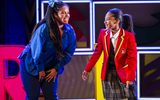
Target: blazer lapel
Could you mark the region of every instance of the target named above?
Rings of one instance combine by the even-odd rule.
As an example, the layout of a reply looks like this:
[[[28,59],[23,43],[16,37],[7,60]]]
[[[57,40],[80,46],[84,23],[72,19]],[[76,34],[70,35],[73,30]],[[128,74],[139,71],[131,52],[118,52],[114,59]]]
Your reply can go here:
[[[107,56],[109,56],[110,48],[110,32],[108,30],[105,32],[104,39],[104,43],[105,49]]]
[[[118,37],[118,40],[116,46],[115,58],[116,58],[118,54],[123,42],[124,42],[124,39],[125,33],[123,29],[122,30],[121,28],[120,33]]]

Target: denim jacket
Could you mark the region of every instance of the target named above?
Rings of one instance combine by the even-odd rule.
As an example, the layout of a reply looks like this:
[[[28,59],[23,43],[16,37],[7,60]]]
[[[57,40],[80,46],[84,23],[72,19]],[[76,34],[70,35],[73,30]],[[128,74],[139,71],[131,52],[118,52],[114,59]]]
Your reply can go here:
[[[25,48],[21,54],[20,54],[18,58],[20,59],[24,58],[25,63],[25,67],[26,69],[31,75],[36,76],[40,71],[44,71],[48,70],[52,68],[55,68],[58,72],[60,74],[62,73],[64,69],[64,65],[66,65],[71,59],[74,53],[76,46],[76,39],[75,32],[72,27],[68,24],[66,24],[64,25],[64,29],[62,37],[62,51],[64,56],[60,61],[57,59],[56,58],[56,53],[54,44],[49,35],[49,29],[46,23],[44,23],[38,27],[34,33],[30,42]]]

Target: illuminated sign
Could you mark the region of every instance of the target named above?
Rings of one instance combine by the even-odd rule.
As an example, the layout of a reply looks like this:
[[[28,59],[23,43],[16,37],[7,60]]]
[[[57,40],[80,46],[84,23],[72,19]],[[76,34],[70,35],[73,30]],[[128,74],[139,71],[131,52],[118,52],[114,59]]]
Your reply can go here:
[[[16,62],[19,66],[19,62],[20,63],[18,58],[17,57],[24,48],[24,46],[14,45],[0,45],[0,85],[1,83],[0,88],[0,96],[1,100],[6,100],[6,92],[12,99],[13,100],[25,100],[25,91],[24,91],[20,77],[20,73],[18,72],[19,73],[15,76],[8,76],[7,71],[7,67],[8,67],[6,63],[5,62],[9,60],[12,61]],[[10,67],[12,67],[11,65]]]

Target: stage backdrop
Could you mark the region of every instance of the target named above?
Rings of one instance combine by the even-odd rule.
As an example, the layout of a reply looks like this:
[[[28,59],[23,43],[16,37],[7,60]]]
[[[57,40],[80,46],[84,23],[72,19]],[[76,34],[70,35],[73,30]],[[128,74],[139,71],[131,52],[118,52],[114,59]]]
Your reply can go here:
[[[138,82],[139,90],[138,94],[139,98],[160,98],[160,93],[159,76],[160,76],[158,67],[160,64],[159,60],[160,58],[159,54],[160,48],[160,0],[150,1],[149,0],[143,1],[136,1],[136,2],[132,0],[128,1],[120,0],[109,1],[107,0],[102,2],[99,0],[64,0],[64,2],[68,3],[70,7],[70,11],[71,15],[70,23],[76,31],[77,41],[77,46],[75,54],[72,60],[69,64],[65,66],[65,72],[60,76],[59,83],[59,88],[58,93],[61,98],[73,99],[78,98],[82,98],[86,99],[91,98],[96,98],[94,70],[90,73],[90,78],[85,83],[81,78],[81,74],[91,55],[94,49],[94,45],[97,41],[100,29],[105,27],[103,23],[105,14],[110,8],[114,8],[116,7],[122,9],[124,13],[132,14],[134,25],[134,29],[137,43],[138,53],[138,60],[139,64],[137,65],[138,73]],[[38,21],[42,19],[45,13],[47,5],[48,0],[1,0],[0,6],[0,47],[8,46],[9,48],[13,46],[14,47],[20,46],[24,47],[29,41],[31,37],[34,26]],[[19,61],[14,57],[15,60],[7,58],[4,54],[7,52],[10,52],[6,54],[16,55],[17,53],[13,52],[15,49],[11,49],[4,51],[4,47],[0,49],[1,55],[0,54],[1,63],[0,70],[4,74],[0,73],[0,77],[2,81],[0,83],[0,91],[2,90],[4,94],[0,93],[0,100],[3,94],[7,100],[11,100],[11,95],[4,87],[5,83],[4,80],[8,79],[8,76],[14,78],[16,75],[16,78],[19,77]],[[8,85],[15,85],[13,82]],[[151,90],[147,93],[146,89]],[[14,90],[10,93],[14,94]],[[5,70],[3,70],[5,66]]]

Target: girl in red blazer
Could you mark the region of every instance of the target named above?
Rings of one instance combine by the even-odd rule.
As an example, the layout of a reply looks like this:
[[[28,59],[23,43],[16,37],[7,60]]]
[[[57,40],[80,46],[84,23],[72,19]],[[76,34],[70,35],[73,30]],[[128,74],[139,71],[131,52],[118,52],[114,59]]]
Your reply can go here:
[[[136,43],[135,38],[133,33],[127,31],[122,28],[123,14],[121,10],[117,8],[114,8],[109,10],[105,16],[105,20],[104,23],[106,27],[107,28],[101,30],[98,38],[98,42],[93,54],[90,59],[84,70],[82,74],[82,79],[86,81],[88,74],[92,69],[101,55],[102,51],[104,52],[104,56],[102,69],[101,76],[103,89],[104,95],[107,100],[119,100],[124,99],[135,100],[136,98],[134,88],[137,60],[137,54]],[[130,27],[129,24],[128,27]]]

